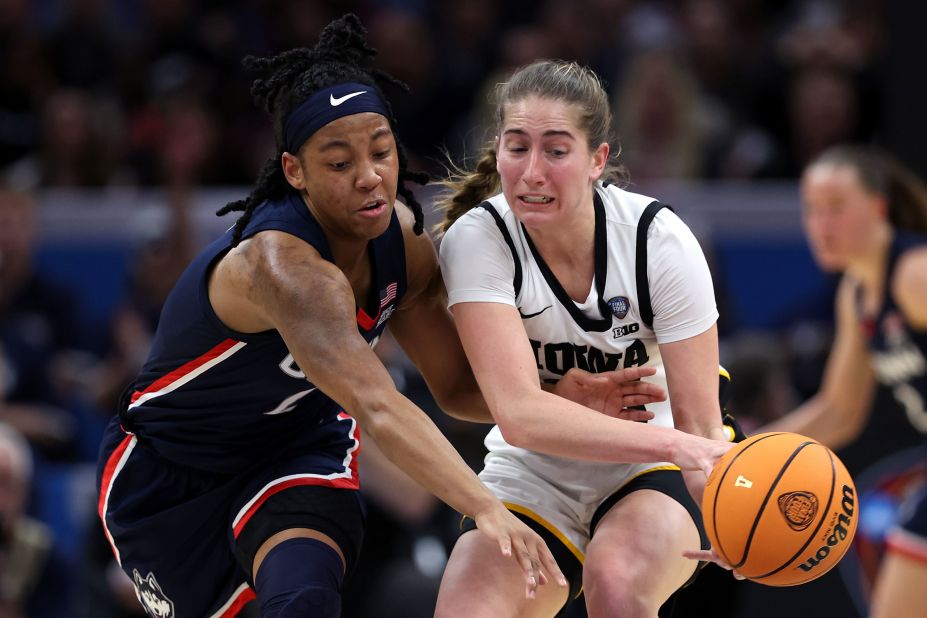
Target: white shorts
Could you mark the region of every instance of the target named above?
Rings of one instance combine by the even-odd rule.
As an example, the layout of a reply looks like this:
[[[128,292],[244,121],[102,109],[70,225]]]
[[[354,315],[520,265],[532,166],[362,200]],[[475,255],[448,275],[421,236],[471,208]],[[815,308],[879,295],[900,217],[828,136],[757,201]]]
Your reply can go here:
[[[578,467],[587,469],[581,481],[571,473],[572,482],[564,482],[542,472],[546,466],[529,466],[520,458],[505,453],[491,452],[485,457],[485,467],[478,476],[508,508],[535,521],[559,539],[582,564],[590,538],[593,517],[602,503],[628,483],[643,474],[657,470],[680,470],[677,466],[667,463],[625,464],[607,464],[591,462],[569,462],[573,472]]]

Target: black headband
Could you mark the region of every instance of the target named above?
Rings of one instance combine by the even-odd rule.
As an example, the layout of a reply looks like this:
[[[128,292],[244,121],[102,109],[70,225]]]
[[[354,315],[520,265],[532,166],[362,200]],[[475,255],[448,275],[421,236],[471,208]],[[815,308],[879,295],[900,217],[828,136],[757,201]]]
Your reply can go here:
[[[305,141],[324,125],[340,117],[365,112],[374,112],[390,118],[385,104],[373,86],[365,84],[348,82],[336,85],[316,92],[294,110],[285,121],[285,151],[295,154]]]

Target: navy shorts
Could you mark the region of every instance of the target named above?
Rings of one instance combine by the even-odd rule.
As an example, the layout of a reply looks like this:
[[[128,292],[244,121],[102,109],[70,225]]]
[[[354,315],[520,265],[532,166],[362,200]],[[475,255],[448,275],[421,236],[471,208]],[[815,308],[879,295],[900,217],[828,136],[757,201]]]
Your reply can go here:
[[[134,582],[137,595],[151,616],[178,618],[230,618],[255,597],[251,573],[254,554],[267,538],[282,530],[297,527],[315,529],[333,538],[343,552],[349,571],[356,560],[362,542],[365,513],[359,490],[356,456],[359,448],[356,420],[343,413],[331,422],[342,428],[342,439],[329,442],[324,449],[285,449],[249,471],[233,475],[213,473],[178,465],[157,455],[132,434],[126,434],[115,420],[109,425],[103,440],[97,474],[99,493],[98,512],[118,563]]]

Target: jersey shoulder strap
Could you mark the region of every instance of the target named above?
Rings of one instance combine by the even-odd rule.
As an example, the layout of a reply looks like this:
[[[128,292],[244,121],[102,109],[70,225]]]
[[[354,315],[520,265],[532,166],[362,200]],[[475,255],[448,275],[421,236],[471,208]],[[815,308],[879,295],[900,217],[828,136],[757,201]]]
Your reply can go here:
[[[522,273],[521,262],[518,256],[513,239],[501,216],[493,205],[489,201],[485,201],[476,206],[484,209],[491,214],[497,226],[512,254],[514,268],[513,285],[516,299],[519,294],[522,281]]]
[[[638,295],[638,305],[641,313],[642,319],[648,328],[652,328],[653,314],[651,303],[647,270],[648,259],[647,250],[647,235],[650,225],[658,212],[664,208],[673,209],[668,205],[655,200],[646,207],[638,223],[636,249],[636,276]],[[477,206],[485,209],[493,218],[501,234],[512,254],[514,268],[513,285],[516,297],[519,293],[522,281],[522,272],[520,260],[518,257],[512,236],[499,213],[489,201],[485,201]]]
[[[638,222],[636,238],[636,257],[635,268],[639,309],[642,320],[647,327],[652,329],[653,318],[654,318],[649,287],[647,237],[649,228],[654,218],[661,209],[666,208],[672,211],[672,207],[657,201],[653,201],[644,210]]]

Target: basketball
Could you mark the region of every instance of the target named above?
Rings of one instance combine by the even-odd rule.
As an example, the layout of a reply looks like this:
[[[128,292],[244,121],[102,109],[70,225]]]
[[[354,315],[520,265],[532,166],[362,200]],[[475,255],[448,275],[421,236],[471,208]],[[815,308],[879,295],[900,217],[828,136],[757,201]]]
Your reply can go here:
[[[772,586],[789,586],[801,584],[820,577],[839,562],[850,546],[857,528],[857,503],[855,486],[845,467],[829,448],[807,437],[793,433],[766,433],[753,436],[735,446],[721,458],[709,476],[702,501],[704,524],[713,549],[740,574],[755,582]]]

